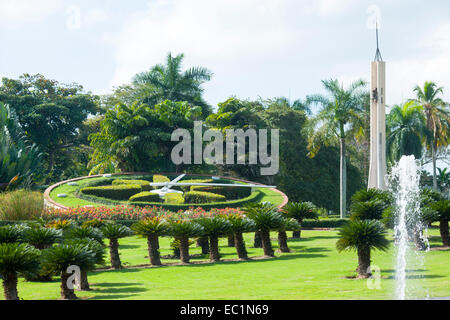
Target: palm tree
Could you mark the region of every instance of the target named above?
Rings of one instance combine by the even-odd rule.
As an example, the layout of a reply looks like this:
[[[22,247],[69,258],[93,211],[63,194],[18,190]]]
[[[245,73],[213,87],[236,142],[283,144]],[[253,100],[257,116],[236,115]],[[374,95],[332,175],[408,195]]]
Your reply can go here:
[[[185,101],[192,105],[198,106],[202,107],[202,113],[204,117],[208,116],[211,112],[210,108],[202,98],[203,89],[202,84],[211,79],[212,73],[208,69],[201,67],[194,67],[182,72],[182,62],[184,58],[184,54],[180,54],[174,57],[169,53],[167,57],[165,65],[157,64],[148,71],[140,73],[136,75],[133,82],[138,88],[142,97],[144,102],[149,104],[154,105],[165,100],[180,101]]]
[[[286,253],[290,252],[287,241],[287,235],[286,231],[293,231],[295,232],[301,230],[301,226],[296,219],[290,218],[292,219],[288,219],[286,218],[284,219],[283,219],[282,223],[278,230],[278,243],[280,252]]]
[[[346,162],[346,141],[348,126],[356,122],[364,111],[363,98],[365,93],[361,90],[367,85],[363,80],[359,80],[352,83],[350,87],[346,90],[341,86],[337,80],[322,80],[323,86],[330,96],[316,95],[308,96],[306,102],[307,105],[317,104],[321,106],[319,113],[311,120],[311,127],[314,132],[310,135],[308,148],[310,151],[309,155],[313,157],[317,154],[322,144],[334,144],[338,139],[340,147],[340,215],[342,219],[347,215],[346,204],[346,187],[347,183]]]
[[[104,236],[101,231],[97,228],[96,228],[89,226],[82,226],[80,227],[75,227],[68,230],[66,236],[64,236],[68,239],[91,239],[96,240],[99,244],[103,245],[104,243],[103,242]]]
[[[344,250],[356,249],[358,256],[358,266],[357,270],[359,277],[367,278],[370,274],[369,269],[371,262],[371,250],[376,249],[386,251],[389,246],[389,242],[386,237],[386,231],[380,221],[374,220],[351,220],[340,229],[338,234],[340,238],[336,244],[337,250],[340,252]]]
[[[274,253],[271,242],[270,235],[270,231],[279,229],[283,222],[283,218],[277,207],[271,204],[265,203],[251,203],[244,206],[244,211],[247,217],[254,221],[257,231],[259,231],[264,252],[264,256],[273,257]]]
[[[168,221],[169,225],[169,230],[168,234],[172,236],[179,241],[180,259],[182,263],[190,263],[189,248],[189,238],[203,235],[204,231],[202,226],[196,222],[189,220],[180,220],[172,219]]]
[[[307,103],[299,99],[292,102],[287,98],[285,97],[275,97],[277,98],[270,99],[263,101],[268,107],[277,106],[281,106],[290,108],[295,110],[304,112],[305,114],[309,115],[313,114],[310,108],[307,104]]]
[[[111,264],[113,268],[117,270],[122,268],[122,266],[118,249],[119,245],[118,239],[126,237],[131,236],[133,233],[130,228],[126,227],[126,226],[114,223],[109,223],[102,226],[101,231],[105,238],[109,239],[110,259]]]
[[[94,264],[87,265],[86,267],[91,269],[81,269],[80,280],[80,291],[91,291],[88,279],[88,271],[92,271],[95,265],[103,265],[105,262],[105,246],[97,241],[91,238],[72,238],[74,239],[69,239],[64,242],[65,245],[81,245],[86,246],[89,250],[93,252],[94,256]]]
[[[23,229],[16,225],[9,225],[1,227],[0,228],[0,244],[5,243],[14,243],[21,242],[23,241],[23,237],[22,232],[23,234]]]
[[[209,244],[210,262],[216,262],[220,261],[220,256],[218,244],[218,240],[220,236],[224,236],[231,232],[231,223],[223,217],[216,216],[214,217],[204,217],[196,219],[196,222],[203,227],[203,234],[209,238]]]
[[[161,217],[154,217],[141,220],[132,226],[132,230],[137,234],[143,237],[147,237],[148,251],[151,265],[158,266],[162,265],[160,257],[159,246],[159,236],[167,235],[168,230],[169,226],[165,219]]]
[[[443,169],[437,168],[439,173],[437,177],[437,179],[438,185],[441,191],[442,192],[446,192],[446,190],[450,188],[450,171],[446,170],[449,168],[445,168]]]
[[[243,237],[243,233],[256,231],[256,226],[253,220],[247,218],[243,215],[239,214],[227,215],[226,218],[231,224],[231,232],[233,233],[234,243],[237,253],[239,259],[243,260],[247,260],[248,256]]]
[[[0,243],[0,274],[2,275],[3,281],[4,296],[5,300],[19,300],[17,288],[18,274],[24,273],[37,272],[39,268],[39,260],[40,252],[36,249],[26,244],[12,243]]]
[[[414,155],[417,160],[422,156],[422,141],[426,135],[426,129],[425,118],[422,112],[422,107],[418,105],[413,101],[409,101],[402,106],[396,105],[394,106],[387,117],[387,132],[386,147],[389,159],[391,163],[398,162],[403,155]]]
[[[426,123],[430,136],[428,140],[428,146],[431,150],[433,169],[433,187],[436,191],[438,188],[437,182],[436,163],[437,151],[439,147],[446,147],[450,141],[449,137],[450,125],[450,112],[447,104],[441,98],[437,97],[444,92],[442,87],[437,87],[436,83],[432,82],[425,82],[423,88],[416,86],[413,91],[416,92],[416,98],[414,101],[422,106],[426,117]]]
[[[437,201],[430,204],[429,207],[433,210],[437,212],[437,219],[435,220],[439,221],[440,233],[443,244],[444,247],[448,247],[450,245],[449,240],[449,231],[450,209],[450,200],[445,199],[443,200]]]
[[[309,202],[290,202],[283,209],[287,217],[295,219],[301,227],[301,225],[304,219],[318,219],[317,208],[313,203]],[[293,232],[293,238],[301,238],[301,229]]]
[[[95,266],[96,259],[95,254],[88,246],[80,243],[76,244],[60,244],[44,251],[42,257],[42,267],[47,272],[58,272],[61,276],[61,298],[64,300],[68,300],[77,299],[74,290],[68,286],[68,281],[71,274],[67,273],[70,266],[78,266],[82,270],[92,270]]]

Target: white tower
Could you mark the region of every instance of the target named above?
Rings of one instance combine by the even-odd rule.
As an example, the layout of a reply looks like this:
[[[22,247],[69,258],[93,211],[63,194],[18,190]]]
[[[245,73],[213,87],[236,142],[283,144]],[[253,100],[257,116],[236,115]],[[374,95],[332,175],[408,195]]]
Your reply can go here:
[[[368,184],[368,188],[385,189],[386,159],[386,133],[385,110],[386,93],[385,86],[385,63],[382,59],[378,43],[378,26],[376,29],[376,34],[377,48],[375,58],[371,65],[371,93],[370,116],[370,163]]]

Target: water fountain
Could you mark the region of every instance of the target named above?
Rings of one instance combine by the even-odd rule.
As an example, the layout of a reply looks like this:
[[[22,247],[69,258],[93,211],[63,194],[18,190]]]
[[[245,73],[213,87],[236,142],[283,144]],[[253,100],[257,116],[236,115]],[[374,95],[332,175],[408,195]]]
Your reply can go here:
[[[416,269],[424,266],[424,262],[422,252],[428,248],[428,242],[423,232],[426,227],[423,223],[421,218],[420,203],[420,190],[419,186],[420,174],[420,168],[415,160],[414,156],[403,156],[395,167],[393,167],[389,179],[389,187],[395,196],[395,228],[394,228],[396,248],[396,298],[402,300],[411,298],[412,288],[407,287],[407,275],[408,269]]]

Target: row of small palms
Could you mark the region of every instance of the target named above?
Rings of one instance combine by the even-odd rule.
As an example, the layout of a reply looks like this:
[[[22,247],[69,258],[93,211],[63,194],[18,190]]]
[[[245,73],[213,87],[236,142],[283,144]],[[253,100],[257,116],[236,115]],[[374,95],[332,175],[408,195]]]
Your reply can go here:
[[[289,252],[286,231],[300,232],[300,223],[303,218],[315,217],[311,211],[315,207],[309,203],[291,203],[282,211],[270,204],[251,204],[246,207],[243,214],[234,214],[198,217],[191,219],[183,219],[176,217],[157,216],[136,222],[131,228],[116,223],[93,220],[78,226],[68,220],[56,221],[46,225],[43,221],[20,225],[0,227],[0,270],[3,280],[5,300],[18,300],[17,281],[19,275],[23,275],[28,281],[48,281],[57,273],[61,279],[61,299],[76,299],[75,291],[68,286],[68,280],[71,275],[68,271],[69,266],[78,266],[81,272],[80,290],[89,290],[88,272],[105,263],[105,238],[109,240],[110,262],[114,269],[122,268],[119,250],[119,239],[136,234],[146,238],[148,245],[148,254],[151,265],[158,266],[162,264],[159,248],[159,237],[172,236],[179,242],[180,258],[182,263],[190,263],[189,247],[191,238],[199,238],[207,241],[207,250],[212,262],[220,261],[218,238],[225,236],[232,235],[238,258],[244,260],[248,259],[243,233],[255,232],[260,236],[265,256],[275,256],[270,237],[270,231],[278,231],[279,248],[281,252]]]

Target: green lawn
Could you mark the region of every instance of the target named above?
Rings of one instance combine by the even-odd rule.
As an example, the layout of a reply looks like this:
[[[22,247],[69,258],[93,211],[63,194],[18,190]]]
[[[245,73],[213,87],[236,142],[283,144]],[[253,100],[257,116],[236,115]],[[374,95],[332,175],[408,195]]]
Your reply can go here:
[[[273,259],[244,262],[231,261],[218,263],[182,266],[167,266],[156,268],[137,268],[132,266],[147,264],[146,240],[135,237],[120,240],[121,257],[128,269],[120,271],[101,271],[90,273],[89,278],[94,291],[88,292],[77,292],[78,296],[85,299],[161,299],[165,300],[182,299],[372,299],[393,299],[395,283],[393,279],[395,260],[392,246],[390,251],[385,253],[375,252],[372,258],[372,264],[381,267],[381,289],[368,289],[367,280],[346,278],[355,274],[357,261],[355,252],[336,253],[335,246],[337,231],[303,231],[301,240],[288,242],[293,252],[286,254],[277,254],[277,258]],[[409,282],[422,289],[413,290],[413,294],[418,294],[420,298],[450,296],[450,270],[447,265],[450,260],[450,250],[425,252],[425,267],[416,267],[408,272]],[[57,277],[53,283],[30,283],[20,280],[18,287],[20,297],[24,299],[59,299],[59,283]],[[221,239],[221,252],[224,259],[236,258],[235,249],[226,247],[226,239]],[[252,249],[252,234],[247,234],[246,239],[250,257],[262,256],[262,249]],[[430,230],[432,247],[440,246],[437,229]],[[169,254],[169,239],[164,238],[161,242],[162,255]],[[199,249],[192,245],[191,254],[199,254]],[[163,260],[163,263],[172,263],[178,260]],[[191,261],[207,260],[206,256]],[[272,233],[274,246],[276,234]]]
[[[70,207],[74,207],[91,205],[98,206],[104,206],[104,205],[81,199],[76,197],[75,193],[77,189],[89,182],[92,182],[96,180],[103,179],[101,178],[94,178],[82,180],[77,182],[79,186],[70,186],[67,184],[62,185],[56,188],[50,193],[50,197],[55,201],[65,206]],[[269,189],[262,189],[261,187],[260,191],[264,194],[260,201],[263,202],[270,202],[277,206],[283,203],[283,197],[279,193]],[[59,198],[57,195],[59,194],[65,194],[68,196],[65,198]]]

